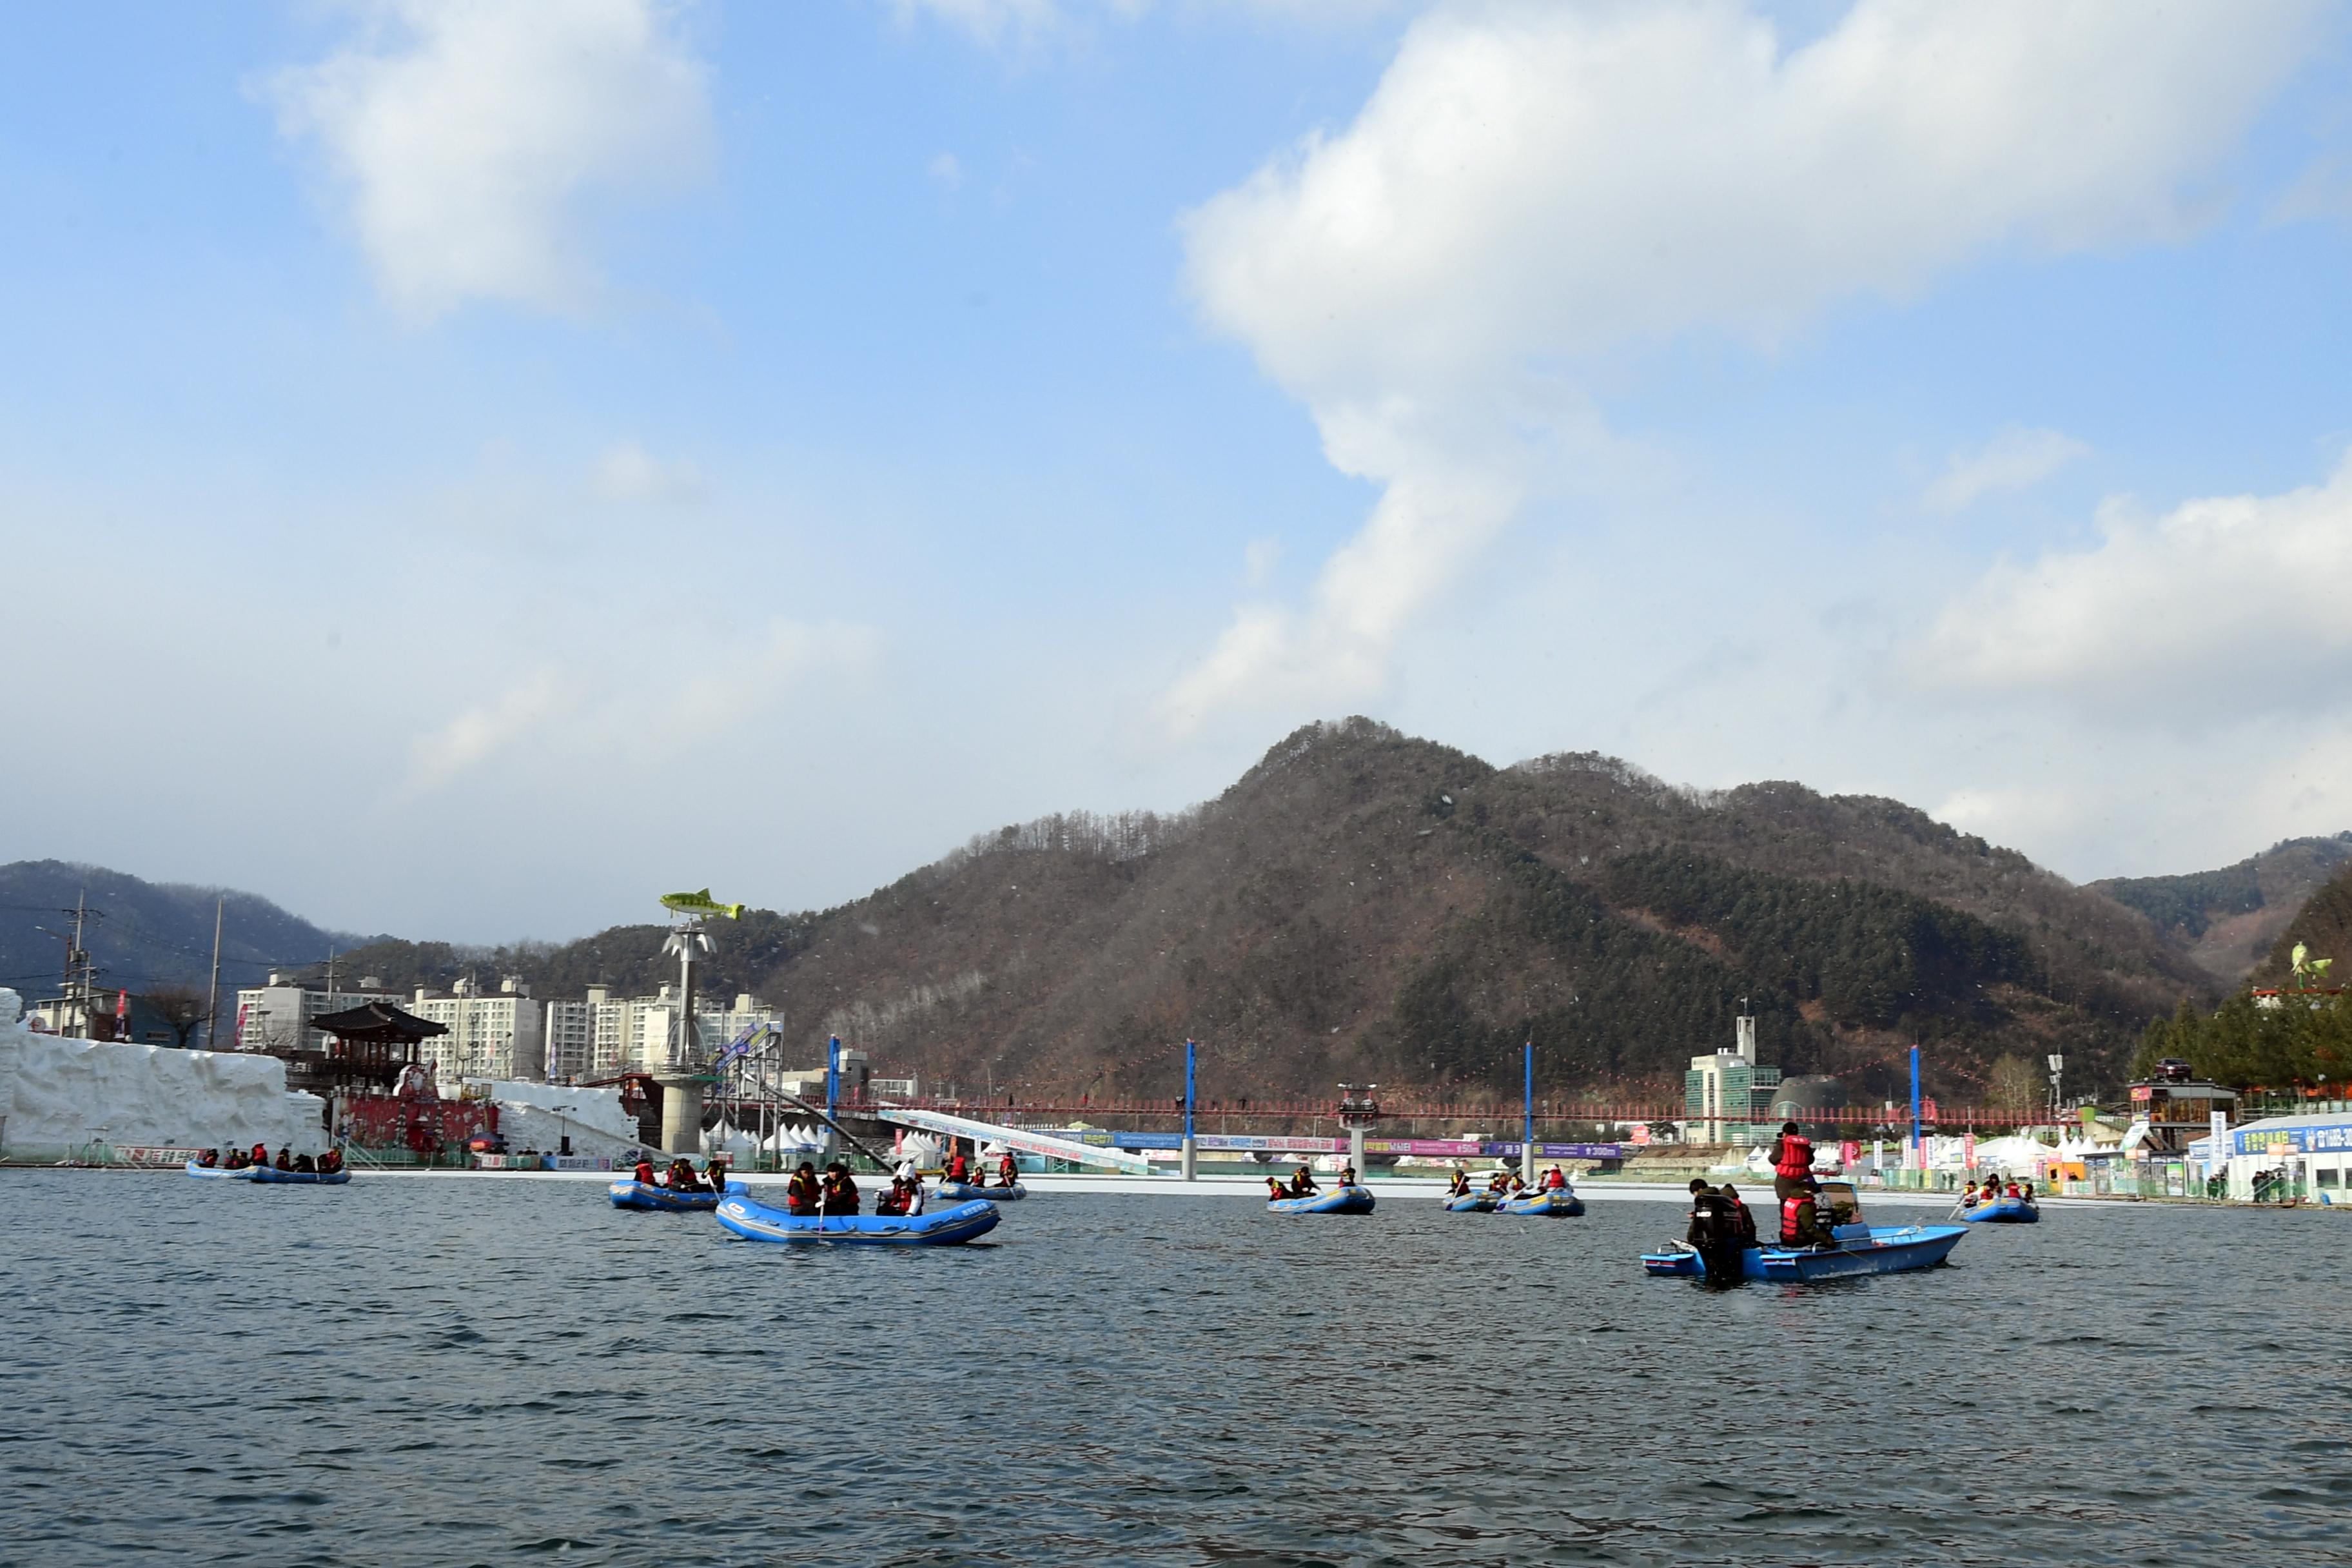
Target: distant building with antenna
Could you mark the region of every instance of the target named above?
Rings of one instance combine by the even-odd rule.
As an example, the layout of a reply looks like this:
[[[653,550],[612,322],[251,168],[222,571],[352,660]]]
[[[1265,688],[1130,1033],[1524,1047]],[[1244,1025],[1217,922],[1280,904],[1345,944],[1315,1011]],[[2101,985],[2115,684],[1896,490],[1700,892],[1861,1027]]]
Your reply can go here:
[[[1757,1118],[1768,1115],[1773,1092],[1781,1081],[1781,1069],[1757,1064],[1756,1016],[1744,1012],[1735,1019],[1735,1047],[1692,1058],[1685,1080],[1685,1141],[1704,1143],[1751,1143],[1766,1138]]]

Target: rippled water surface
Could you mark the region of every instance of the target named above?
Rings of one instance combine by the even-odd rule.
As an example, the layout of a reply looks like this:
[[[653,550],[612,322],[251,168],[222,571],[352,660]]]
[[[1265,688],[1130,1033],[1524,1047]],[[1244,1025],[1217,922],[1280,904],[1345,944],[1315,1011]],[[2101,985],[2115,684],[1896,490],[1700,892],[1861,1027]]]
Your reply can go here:
[[[707,1217],[616,1213],[589,1183],[364,1176],[341,1190],[266,1188],[137,1173],[0,1172],[8,1214],[0,1250],[0,1563],[2150,1563],[2340,1562],[2352,1548],[2352,1454],[2345,1424],[2347,1215],[2081,1206],[1967,1239],[1945,1270],[1805,1288],[1706,1289],[1642,1276],[1634,1255],[1678,1226],[1667,1205],[1601,1201],[1580,1221],[1443,1215],[1427,1196],[1391,1194],[1370,1218],[1272,1216],[1244,1198],[1039,1194],[1013,1208],[989,1245],[932,1251],[794,1250],[731,1240]]]

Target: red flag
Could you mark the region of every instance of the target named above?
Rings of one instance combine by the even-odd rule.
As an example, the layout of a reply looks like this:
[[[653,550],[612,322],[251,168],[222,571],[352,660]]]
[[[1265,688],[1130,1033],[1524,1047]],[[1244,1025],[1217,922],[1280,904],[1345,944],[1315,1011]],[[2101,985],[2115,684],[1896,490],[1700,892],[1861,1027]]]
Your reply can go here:
[[[128,1005],[127,989],[119,990],[115,1016],[119,1023],[127,1020]]]

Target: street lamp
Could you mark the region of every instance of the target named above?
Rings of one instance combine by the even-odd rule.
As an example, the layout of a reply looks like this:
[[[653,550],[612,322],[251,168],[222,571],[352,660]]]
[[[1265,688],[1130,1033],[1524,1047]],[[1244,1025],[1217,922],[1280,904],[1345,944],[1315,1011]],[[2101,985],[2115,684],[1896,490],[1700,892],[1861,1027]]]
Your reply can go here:
[[[2063,1121],[2063,1101],[2061,1092],[2063,1060],[2063,1055],[2053,1053],[2047,1056],[2046,1059],[2050,1074],[2052,1111],[2053,1125]]]

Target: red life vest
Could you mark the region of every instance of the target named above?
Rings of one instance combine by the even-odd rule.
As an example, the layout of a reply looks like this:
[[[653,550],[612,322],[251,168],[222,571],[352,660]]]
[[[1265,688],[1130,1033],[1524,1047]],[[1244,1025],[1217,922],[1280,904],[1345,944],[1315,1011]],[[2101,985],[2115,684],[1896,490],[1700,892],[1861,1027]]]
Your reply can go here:
[[[1798,1135],[1781,1134],[1774,1168],[1777,1175],[1801,1180],[1811,1174],[1814,1151],[1809,1141]]]
[[[1784,1246],[1796,1246],[1804,1236],[1803,1216],[1811,1208],[1812,1200],[1810,1194],[1797,1194],[1784,1200],[1781,1205],[1780,1240]]]
[[[2011,1199],[2022,1197],[2019,1185],[2013,1182],[2007,1184],[2005,1191],[2005,1197]]]
[[[958,1152],[950,1158],[946,1173],[947,1181],[961,1184],[967,1180],[969,1170],[967,1161],[961,1153]]]

